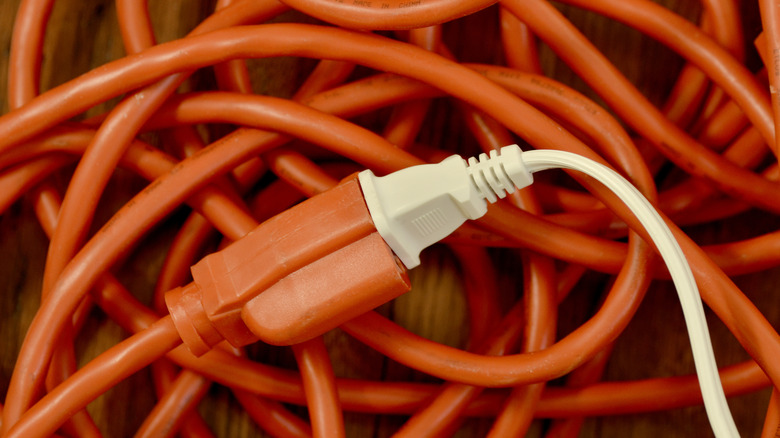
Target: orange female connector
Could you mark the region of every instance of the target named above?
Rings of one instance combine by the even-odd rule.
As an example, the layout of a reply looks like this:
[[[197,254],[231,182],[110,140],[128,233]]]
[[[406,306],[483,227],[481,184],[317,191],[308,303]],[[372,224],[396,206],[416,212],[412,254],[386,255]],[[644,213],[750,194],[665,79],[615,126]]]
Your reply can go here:
[[[376,231],[356,178],[350,178],[336,187],[287,210],[259,226],[249,234],[220,251],[209,255],[192,267],[193,284],[166,293],[166,304],[184,342],[194,354],[201,355],[224,339],[237,348],[260,340],[273,345],[289,345],[313,338],[408,291],[411,287],[405,270]]]

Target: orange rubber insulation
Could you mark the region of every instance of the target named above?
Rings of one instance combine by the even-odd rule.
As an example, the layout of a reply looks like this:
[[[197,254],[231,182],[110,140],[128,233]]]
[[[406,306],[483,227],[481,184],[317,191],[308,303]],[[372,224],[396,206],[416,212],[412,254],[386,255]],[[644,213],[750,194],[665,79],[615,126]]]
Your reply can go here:
[[[7,74],[8,112],[0,117],[0,213],[28,203],[50,241],[41,278],[40,304],[30,325],[1,333],[2,338],[25,334],[11,370],[3,370],[0,437],[103,436],[102,424],[86,407],[121,381],[146,368],[155,402],[130,436],[218,436],[202,407],[218,394],[228,394],[260,432],[281,437],[342,437],[357,429],[349,421],[361,413],[391,420],[384,434],[402,436],[576,437],[587,428],[587,417],[636,414],[702,405],[696,376],[660,373],[632,380],[602,380],[615,368],[610,356],[621,349],[621,337],[668,275],[638,221],[606,188],[577,173],[552,173],[490,208],[485,218],[464,225],[430,253],[449,255],[466,304],[463,343],[452,346],[417,335],[382,305],[406,293],[419,293],[415,279],[436,267],[423,265],[408,273],[375,230],[354,172],[369,168],[380,175],[461,152],[465,157],[520,141],[523,147],[571,151],[610,166],[626,176],[661,212],[688,258],[706,305],[745,352],[742,362],[720,365],[726,395],[763,394],[764,423],[738,426],[771,438],[780,426],[780,339],[773,316],[740,290],[738,275],[771,273],[780,263],[780,232],[776,226],[752,228],[741,240],[700,244],[688,234],[755,221],[774,224],[780,209],[779,145],[780,107],[780,3],[760,0],[755,11],[735,0],[704,0],[683,17],[680,2],[548,0],[221,0],[190,34],[158,44],[146,1],[117,0],[113,9],[126,54],[53,88],[40,91],[44,41],[54,0],[20,0],[13,30]],[[568,16],[580,10],[638,31],[678,55],[680,63],[649,72],[664,72],[662,95],[645,95],[645,84],[626,74]],[[250,58],[293,58],[305,69],[288,98],[261,94]],[[171,232],[163,255],[151,262],[155,286],[140,298],[118,275],[127,257],[155,244],[155,231]],[[332,362],[346,352],[377,355],[415,378],[382,380],[339,374]],[[78,341],[90,336],[94,318],[113,321],[131,335],[91,360],[84,360]],[[129,174],[144,187],[107,215],[103,210],[113,179]],[[566,318],[573,303],[587,302],[575,327]],[[481,41],[476,57],[451,42]],[[354,347],[328,341],[339,326]],[[269,359],[275,352],[290,355],[286,366]],[[655,425],[664,436],[675,436],[674,425]],[[639,53],[637,71],[656,61]],[[191,75],[210,78],[192,89]],[[551,62],[567,65],[566,73],[552,70]],[[661,369],[672,357],[653,357]]]

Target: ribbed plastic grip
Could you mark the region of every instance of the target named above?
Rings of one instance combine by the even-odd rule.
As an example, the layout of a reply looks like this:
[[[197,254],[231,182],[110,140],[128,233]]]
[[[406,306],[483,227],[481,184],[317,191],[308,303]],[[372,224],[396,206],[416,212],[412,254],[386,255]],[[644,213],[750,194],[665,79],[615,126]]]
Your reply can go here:
[[[529,173],[525,168],[520,157],[523,152],[515,145],[502,148],[500,154],[495,150],[490,151],[489,155],[484,153],[480,154],[478,158],[474,157],[469,158],[467,171],[482,197],[491,203],[503,198],[514,191],[516,187],[524,187],[533,183]]]

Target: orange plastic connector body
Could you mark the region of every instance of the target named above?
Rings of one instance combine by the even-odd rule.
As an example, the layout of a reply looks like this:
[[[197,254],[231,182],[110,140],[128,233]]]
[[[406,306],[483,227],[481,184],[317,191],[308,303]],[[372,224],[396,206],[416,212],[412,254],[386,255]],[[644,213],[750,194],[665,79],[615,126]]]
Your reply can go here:
[[[397,263],[394,255],[375,229],[356,178],[352,178],[332,189],[308,200],[263,223],[246,236],[219,252],[209,255],[192,267],[194,286],[173,290],[166,295],[166,302],[183,340],[194,354],[201,355],[224,338],[234,346],[242,346],[259,340],[278,345],[292,344],[314,337],[360,314],[409,290],[410,286],[404,267]]]
[[[252,332],[256,334],[267,343],[281,345],[301,342],[311,338],[313,334],[323,333],[408,291],[410,286],[404,268],[397,263],[394,255],[378,233],[373,233],[289,275],[250,301],[242,310],[242,317]]]

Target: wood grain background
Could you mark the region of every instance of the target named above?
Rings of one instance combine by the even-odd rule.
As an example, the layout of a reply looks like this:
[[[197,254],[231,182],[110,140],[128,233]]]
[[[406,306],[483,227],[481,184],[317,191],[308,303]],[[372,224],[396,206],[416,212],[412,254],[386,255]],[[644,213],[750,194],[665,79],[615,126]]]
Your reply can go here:
[[[35,221],[28,202],[19,202],[0,218],[0,393],[5,394],[19,345],[36,309],[47,242]],[[690,350],[674,290],[667,283],[654,285],[624,336],[619,339],[605,378],[612,380],[693,373]],[[44,52],[42,88],[47,89],[123,55],[113,2],[106,0],[59,0],[52,15]],[[414,291],[381,309],[409,329],[434,340],[456,346],[464,345],[465,307],[454,258],[443,248],[425,252],[423,266],[412,273]],[[632,30],[589,13],[562,7],[569,16],[654,101],[661,102],[682,62],[674,54]],[[711,436],[703,410],[697,407],[650,414],[588,419],[581,435],[587,437]],[[154,403],[148,373],[140,372],[91,404],[89,408],[107,437],[131,436]],[[396,380],[433,381],[374,353],[338,331],[326,335],[336,371],[341,376]],[[147,300],[172,233],[171,227],[162,225],[127,260],[117,275],[141,299]],[[163,42],[185,35],[214,8],[213,1],[172,0],[149,2],[158,41]],[[487,32],[476,39],[465,30],[473,25],[497,23],[494,8],[448,25],[445,31],[450,47],[456,47],[466,61],[496,62],[497,26],[480,26]],[[215,387],[200,408],[217,435],[235,437],[263,436],[224,389]],[[289,96],[312,64],[284,58],[251,62],[258,92]],[[691,231],[700,242],[728,241],[777,227],[776,219],[753,211],[717,226],[701,227]],[[579,325],[592,311],[608,278],[590,274],[561,307],[561,334]],[[118,327],[95,310],[76,348],[83,363],[127,335]],[[773,322],[780,321],[780,304],[776,290],[780,271],[775,270],[737,278],[739,284]],[[758,436],[769,393],[765,391],[729,400],[743,436]],[[347,424],[349,437],[388,436],[404,422],[403,416],[377,416],[347,413]],[[8,111],[5,91],[9,41],[18,0],[1,0],[0,9],[0,100],[3,113]],[[738,362],[747,358],[726,329],[714,317],[710,319],[720,365]],[[119,174],[112,182],[103,211],[104,215],[144,183],[129,175]],[[545,48],[541,52],[545,72],[590,94],[586,86]],[[495,258],[508,274],[501,281],[511,296],[520,281],[510,275],[520,271],[518,255],[510,251],[496,251]],[[286,349],[254,346],[252,354],[283,366],[294,367],[293,355]],[[491,424],[486,418],[466,421],[457,437],[483,436]],[[755,5],[745,3],[743,13],[747,33],[754,36],[760,27]],[[697,2],[667,0],[662,3],[692,18],[698,14]],[[430,141],[459,145],[458,133],[439,128]],[[529,435],[538,437],[546,423],[538,420]],[[205,72],[192,86],[211,81]],[[281,19],[300,20],[300,16],[291,12]],[[446,116],[433,124],[447,124]],[[751,55],[752,66],[757,66],[755,55]],[[295,407],[302,416],[306,411]]]

